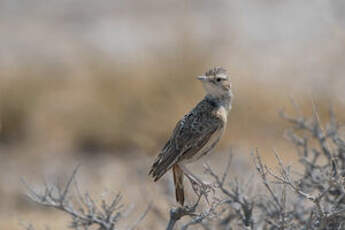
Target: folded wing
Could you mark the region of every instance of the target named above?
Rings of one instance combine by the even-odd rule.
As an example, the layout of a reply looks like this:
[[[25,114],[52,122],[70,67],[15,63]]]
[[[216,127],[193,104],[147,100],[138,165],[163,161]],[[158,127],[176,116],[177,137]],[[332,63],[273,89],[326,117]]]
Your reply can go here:
[[[224,124],[221,119],[220,119],[215,116],[211,116],[208,114],[196,114],[190,113],[177,123],[175,128],[171,137],[164,147],[161,152],[156,159],[153,164],[149,174],[153,176],[155,182],[162,177],[173,165],[186,158],[191,157],[203,148],[205,145],[216,132],[218,130],[222,128]]]

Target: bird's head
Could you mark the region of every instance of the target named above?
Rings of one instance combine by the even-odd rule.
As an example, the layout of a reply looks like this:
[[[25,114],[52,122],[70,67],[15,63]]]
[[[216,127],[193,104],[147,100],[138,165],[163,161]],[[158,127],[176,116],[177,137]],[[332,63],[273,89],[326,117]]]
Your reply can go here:
[[[213,97],[218,97],[231,96],[232,83],[230,78],[227,74],[225,69],[221,67],[216,67],[212,69],[211,69],[201,76],[198,76],[198,79],[202,82],[207,94]]]

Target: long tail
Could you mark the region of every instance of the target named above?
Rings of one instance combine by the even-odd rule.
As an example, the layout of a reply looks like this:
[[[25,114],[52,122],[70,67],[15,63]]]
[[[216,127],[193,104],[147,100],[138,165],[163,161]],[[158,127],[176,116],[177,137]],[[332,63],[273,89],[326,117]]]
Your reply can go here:
[[[172,169],[173,171],[173,175],[174,179],[175,189],[176,201],[181,204],[182,207],[184,203],[184,193],[183,176],[183,172],[180,167],[176,164],[175,164]]]

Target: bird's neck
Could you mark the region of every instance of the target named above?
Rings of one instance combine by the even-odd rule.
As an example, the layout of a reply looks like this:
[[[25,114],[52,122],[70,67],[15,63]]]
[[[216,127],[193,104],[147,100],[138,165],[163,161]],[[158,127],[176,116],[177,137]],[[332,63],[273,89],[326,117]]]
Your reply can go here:
[[[231,91],[227,91],[229,92],[223,94],[217,95],[208,94],[206,95],[206,99],[209,100],[219,106],[223,106],[225,109],[229,111],[231,109],[232,99],[233,95],[232,95]]]

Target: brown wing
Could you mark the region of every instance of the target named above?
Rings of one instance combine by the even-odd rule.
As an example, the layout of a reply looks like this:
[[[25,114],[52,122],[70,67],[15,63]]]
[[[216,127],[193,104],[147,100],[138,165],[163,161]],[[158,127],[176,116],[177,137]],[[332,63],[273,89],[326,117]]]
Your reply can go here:
[[[155,182],[164,175],[173,165],[181,160],[185,156],[191,156],[197,153],[209,140],[214,133],[223,126],[223,121],[210,113],[204,113],[191,113],[187,115],[181,120],[177,124],[174,130],[173,134],[158,156],[154,162],[149,174],[153,176]]]

